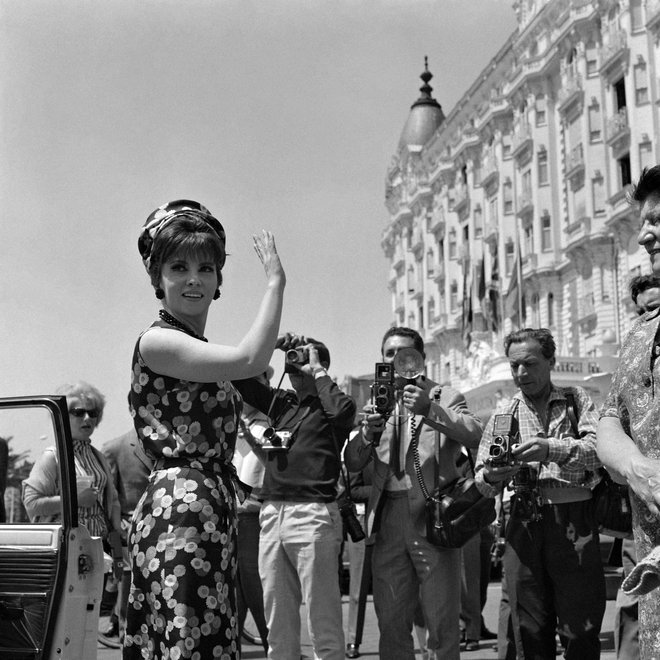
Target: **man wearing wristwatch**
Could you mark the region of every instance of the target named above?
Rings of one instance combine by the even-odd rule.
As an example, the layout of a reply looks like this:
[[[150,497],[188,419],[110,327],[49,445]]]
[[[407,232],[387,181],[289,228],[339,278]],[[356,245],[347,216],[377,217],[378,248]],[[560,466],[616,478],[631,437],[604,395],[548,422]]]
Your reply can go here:
[[[349,442],[344,453],[345,462],[350,471],[360,471],[373,460],[373,477],[366,522],[367,543],[373,545],[372,566],[374,604],[380,632],[379,652],[381,660],[413,660],[415,656],[412,634],[415,611],[419,601],[428,627],[428,648],[431,659],[458,660],[460,648],[459,620],[461,580],[461,549],[446,549],[434,546],[426,540],[425,500],[414,465],[414,453],[411,441],[416,434],[421,475],[429,492],[458,478],[457,460],[462,447],[477,448],[483,425],[468,409],[464,396],[450,387],[440,387],[422,375],[411,382],[403,381],[396,383],[396,406],[388,417],[375,412],[373,405],[368,404],[358,432]],[[399,350],[414,348],[424,357],[423,338],[412,328],[394,327],[386,332],[381,345],[382,360],[392,364]]]
[[[309,631],[316,657],[326,660],[341,660],[344,656],[344,644],[338,562],[342,536],[342,520],[335,500],[341,461],[341,450],[353,426],[356,408],[353,399],[342,392],[327,372],[331,360],[326,345],[312,339],[288,334],[278,338],[277,347],[287,352],[300,352],[294,363],[287,359],[286,367],[293,390],[273,389],[253,379],[233,382],[245,401],[268,416],[272,429],[270,445],[254,445],[253,450],[263,457],[265,465],[260,516],[259,568],[264,594],[264,607],[268,629],[268,659],[287,660],[301,657],[300,640],[300,607],[303,600],[306,605]]]

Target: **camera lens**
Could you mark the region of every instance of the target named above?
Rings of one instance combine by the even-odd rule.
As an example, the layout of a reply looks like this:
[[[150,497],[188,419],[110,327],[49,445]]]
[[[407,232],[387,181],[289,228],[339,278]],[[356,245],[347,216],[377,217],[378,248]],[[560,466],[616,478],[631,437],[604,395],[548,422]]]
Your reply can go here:
[[[503,449],[499,446],[490,446],[490,456],[497,458],[503,455]]]
[[[264,430],[263,434],[263,438],[267,440],[271,440],[275,434],[275,431],[273,427],[269,427]]]
[[[286,351],[286,360],[292,363],[295,363],[299,361],[299,354],[297,350],[295,349],[290,349]]]
[[[501,436],[497,436],[493,438],[492,443],[493,444],[499,446],[503,446],[505,443],[505,439]]]

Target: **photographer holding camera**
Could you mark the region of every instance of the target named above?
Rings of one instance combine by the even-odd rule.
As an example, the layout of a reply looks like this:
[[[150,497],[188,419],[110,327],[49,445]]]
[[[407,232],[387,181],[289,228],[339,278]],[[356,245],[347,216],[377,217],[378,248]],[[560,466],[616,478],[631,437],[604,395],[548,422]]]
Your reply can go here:
[[[557,387],[552,383],[551,372],[555,364],[555,342],[549,330],[527,328],[509,334],[504,341],[504,351],[509,361],[514,383],[520,390],[503,413],[493,415],[482,436],[477,459],[475,480],[482,495],[494,497],[511,478],[514,493],[507,527],[503,566],[511,613],[510,639],[498,638],[500,657],[505,657],[506,648],[515,648],[518,657],[548,660],[556,657],[555,631],[559,633],[565,643],[566,660],[594,660],[600,657],[599,633],[605,608],[605,585],[600,553],[599,538],[591,504],[591,490],[599,480],[595,433],[598,419],[593,402],[582,387]]]
[[[259,569],[264,593],[264,606],[268,628],[268,657],[277,660],[300,658],[300,605],[306,603],[309,630],[315,656],[324,660],[339,660],[344,658],[344,642],[338,572],[338,564],[342,535],[342,520],[336,501],[337,483],[340,471],[342,448],[353,425],[356,410],[354,400],[342,392],[326,372],[331,359],[327,347],[316,340],[286,333],[278,338],[276,346],[286,353],[285,369],[294,391],[272,388],[254,379],[233,382],[245,401],[268,416],[271,426],[265,431],[263,444],[252,443],[253,448],[265,461],[265,471],[261,495],[263,502],[260,513]]]
[[[423,371],[424,345],[422,337],[412,328],[394,327],[386,332],[381,345],[383,363],[377,364],[373,403],[367,405],[358,433],[349,441],[344,454],[346,464],[351,471],[360,471],[373,460],[373,480],[367,511],[367,543],[373,545],[372,563],[373,595],[380,633],[379,650],[381,660],[413,660],[415,656],[412,633],[415,611],[420,600],[425,621],[429,627],[428,646],[431,657],[441,660],[458,660],[460,639],[459,622],[461,579],[461,548],[446,549],[433,545],[426,539],[425,500],[414,466],[412,439],[417,436],[421,475],[429,488],[450,483],[459,477],[457,462],[462,447],[477,448],[483,425],[468,409],[464,396],[450,387],[440,388],[421,374],[413,378],[395,378],[390,390],[383,364],[393,364],[398,353],[404,349],[415,349],[420,358],[420,366]]]

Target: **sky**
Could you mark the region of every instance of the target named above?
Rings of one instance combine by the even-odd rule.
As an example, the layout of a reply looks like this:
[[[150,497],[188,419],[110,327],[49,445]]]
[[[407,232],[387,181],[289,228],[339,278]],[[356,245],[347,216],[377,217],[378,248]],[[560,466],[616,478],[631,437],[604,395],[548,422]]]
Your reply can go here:
[[[447,114],[516,27],[512,0],[141,0],[0,0],[0,397],[52,393],[60,384],[83,379],[97,386],[108,398],[103,419],[93,438],[97,445],[131,428],[126,402],[133,349],[139,333],[155,319],[159,308],[135,245],[147,214],[162,203],[181,198],[200,200],[220,219],[229,235],[222,298],[211,307],[205,335],[213,342],[235,345],[251,325],[267,281],[250,240],[262,227],[273,231],[287,276],[282,329],[324,340],[332,355],[330,374],[341,382],[345,376],[371,373],[379,357],[380,339],[393,320],[388,282],[390,267],[379,242],[389,217],[384,204],[385,176],[412,103],[418,98],[424,59],[428,55],[434,96]],[[10,424],[0,435],[13,435],[12,449],[40,454],[43,442]],[[284,357],[278,350],[271,361],[279,377]]]

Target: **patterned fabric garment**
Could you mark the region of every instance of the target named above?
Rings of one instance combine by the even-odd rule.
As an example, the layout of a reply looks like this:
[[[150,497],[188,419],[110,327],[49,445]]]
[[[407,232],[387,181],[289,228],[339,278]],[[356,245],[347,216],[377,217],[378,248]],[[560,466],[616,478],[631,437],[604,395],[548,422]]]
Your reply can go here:
[[[660,393],[654,390],[660,383],[660,360],[652,358],[655,337],[660,323],[660,312],[656,311],[642,316],[633,326],[622,347],[618,367],[613,379],[609,394],[601,411],[601,417],[618,417],[625,430],[645,456],[660,460]],[[660,656],[660,593],[656,590],[639,598],[640,644],[640,657],[644,660],[657,660]],[[643,558],[655,547],[660,545],[660,520],[650,513],[644,502],[630,491],[633,517],[633,527],[637,556]]]
[[[565,389],[553,385],[548,406],[547,425],[545,429],[540,416],[520,391],[515,394],[511,406],[507,407],[506,412],[512,412],[513,402],[518,401],[517,415],[521,439],[526,442],[535,436],[547,437],[549,441],[549,453],[547,461],[540,465],[539,485],[543,487],[580,487],[593,488],[600,478],[596,471],[602,465],[596,454],[596,430],[598,418],[594,405],[583,388],[579,387],[570,388],[574,395],[578,413],[578,426],[579,438],[573,438],[574,434],[567,411],[568,402],[564,394]],[[482,465],[489,456],[494,420],[493,415],[486,426],[478,452],[477,466]],[[538,468],[539,464],[531,463]]]
[[[230,382],[194,383],[156,374],[146,366],[140,355],[139,340],[134,353],[130,402],[136,430],[146,450],[156,461],[145,492],[134,513],[129,541],[132,565],[132,576],[123,653],[124,660],[145,659],[234,660],[239,657],[235,593],[236,551],[236,519],[231,464],[242,401]]]
[[[73,440],[74,460],[76,476],[84,476],[88,475],[93,477],[93,486],[97,488],[99,496],[103,499],[108,480],[106,473],[91,447],[91,440]],[[106,521],[106,517],[98,501],[93,507],[78,507],[78,520],[85,525],[92,536],[106,537],[108,531]]]

